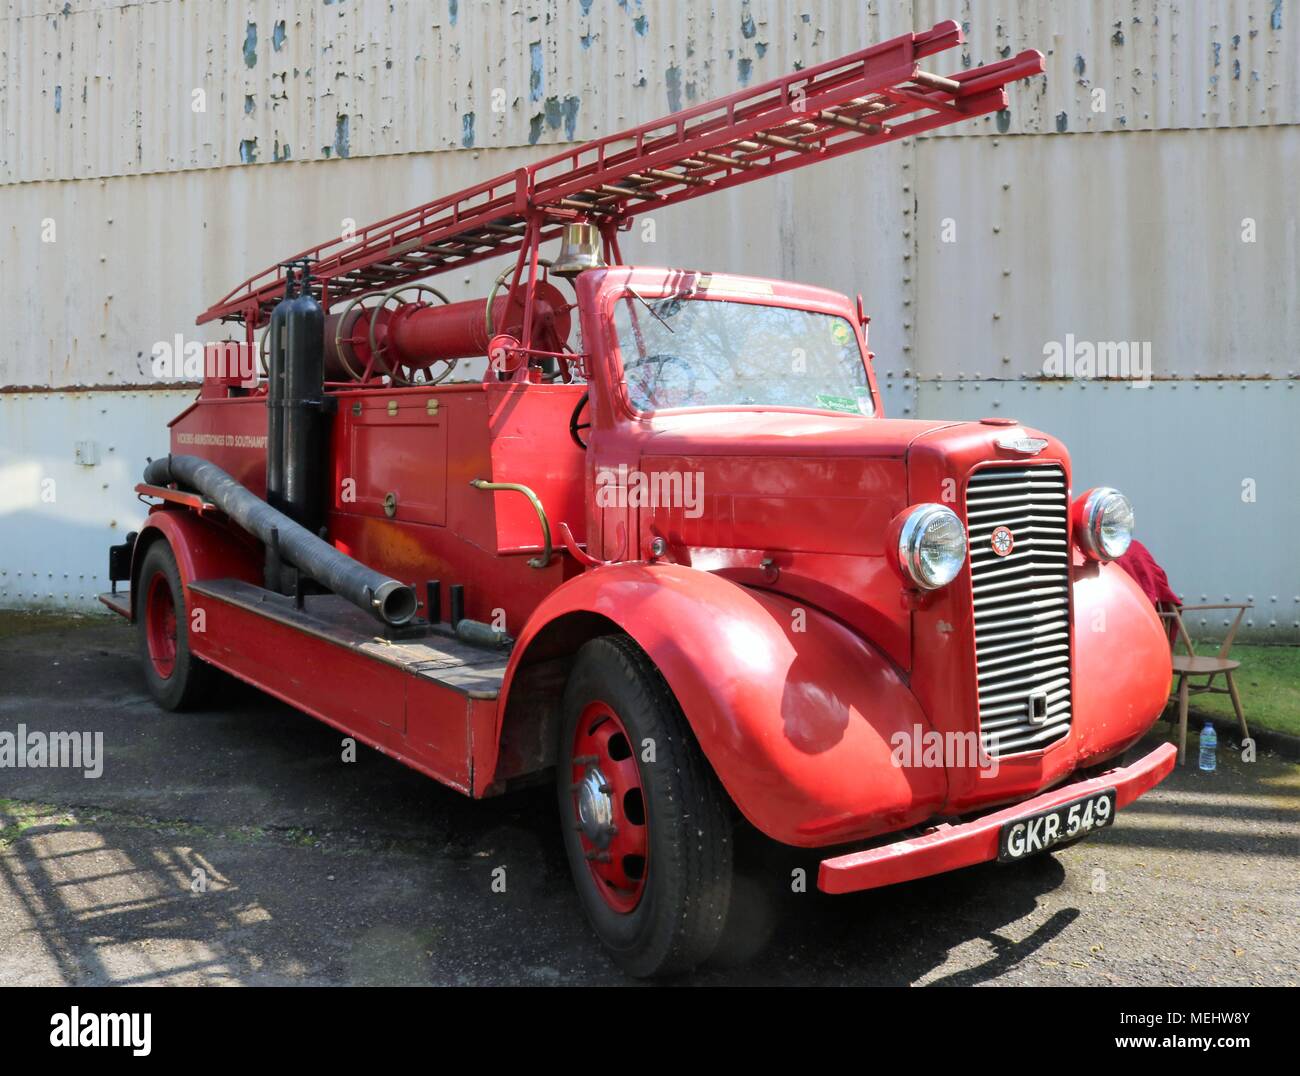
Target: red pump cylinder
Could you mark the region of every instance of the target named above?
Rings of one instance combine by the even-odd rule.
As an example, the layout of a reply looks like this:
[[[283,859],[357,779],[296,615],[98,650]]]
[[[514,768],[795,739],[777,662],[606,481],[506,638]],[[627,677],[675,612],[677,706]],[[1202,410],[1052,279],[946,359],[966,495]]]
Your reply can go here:
[[[440,306],[417,306],[413,304],[399,307],[377,331],[381,348],[390,349],[396,361],[417,363],[437,359],[459,359],[486,355],[490,336],[503,333],[521,338],[524,318],[523,295],[521,289],[513,298],[503,295],[493,303],[493,331],[489,335],[486,314],[486,299],[476,299]],[[561,291],[550,282],[539,282],[535,289],[534,306],[534,344],[552,351],[549,343],[561,344],[567,340],[570,328],[569,305]]]
[[[522,339],[524,316],[524,297],[522,288],[513,296],[502,295],[493,302],[492,333],[488,332],[485,297],[442,305],[411,301],[394,307],[354,308],[339,335],[339,344],[346,352],[346,361],[341,363],[333,345],[338,315],[332,315],[327,325],[327,362],[330,377],[356,376],[349,369],[363,370],[370,358],[371,320],[381,367],[425,368],[434,362],[486,356],[490,337],[503,333]],[[534,297],[532,347],[544,351],[559,351],[567,341],[571,327],[571,306],[559,288],[547,281],[537,283]]]

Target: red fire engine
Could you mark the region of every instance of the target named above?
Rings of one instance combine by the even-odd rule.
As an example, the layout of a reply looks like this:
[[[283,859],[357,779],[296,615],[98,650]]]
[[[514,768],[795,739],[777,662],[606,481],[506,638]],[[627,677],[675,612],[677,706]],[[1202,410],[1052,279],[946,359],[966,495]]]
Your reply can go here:
[[[582,904],[603,944],[635,976],[681,971],[707,959],[720,937],[729,902],[734,827],[742,820],[778,843],[827,851],[816,881],[831,894],[865,889],[1058,846],[1092,833],[1171,771],[1172,744],[1124,767],[1118,759],[1158,717],[1170,678],[1169,652],[1155,611],[1117,565],[1132,532],[1130,503],[1112,488],[1072,495],[1070,458],[1059,440],[1006,419],[960,422],[885,419],[872,367],[862,303],[817,287],[701,271],[624,266],[618,236],[636,215],[1007,107],[1006,84],[1044,70],[1037,51],[940,77],[920,61],[962,42],[961,29],[948,21],[573,149],[311,249],[243,283],[197,319],[242,323],[242,346],[262,354],[264,378],[210,373],[195,401],[171,423],[171,455],[151,462],[137,491],[152,503],[143,529],[110,552],[111,578],[131,586],[102,600],[135,623],[151,694],[168,709],[200,702],[214,668],[240,678],[472,797],[490,796],[553,772],[564,839]],[[513,254],[488,297],[455,302],[428,281],[443,272]],[[459,359],[487,360],[472,383],[447,380]]]

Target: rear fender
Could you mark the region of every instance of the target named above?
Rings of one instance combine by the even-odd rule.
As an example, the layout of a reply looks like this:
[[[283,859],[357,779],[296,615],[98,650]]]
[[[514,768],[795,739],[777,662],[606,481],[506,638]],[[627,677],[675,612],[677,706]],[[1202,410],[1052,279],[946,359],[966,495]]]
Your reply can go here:
[[[186,591],[187,608],[189,584],[197,580],[223,578],[234,578],[260,584],[261,574],[257,543],[241,532],[203,517],[186,508],[154,506],[142,526],[133,551],[131,577],[133,619],[141,567],[148,549],[155,541],[164,540],[169,544],[176,559],[181,579]]]
[[[928,720],[899,674],[877,649],[825,614],[777,594],[746,588],[716,575],[675,565],[618,564],[591,570],[559,587],[534,611],[514,650],[498,706],[498,741],[515,675],[529,662],[529,646],[548,625],[575,613],[594,614],[636,640],[666,680],[721,782],[743,815],[764,834],[788,844],[810,848],[900,829],[931,816],[947,795],[944,769],[894,765],[892,737],[897,732],[911,737],[929,731]]]

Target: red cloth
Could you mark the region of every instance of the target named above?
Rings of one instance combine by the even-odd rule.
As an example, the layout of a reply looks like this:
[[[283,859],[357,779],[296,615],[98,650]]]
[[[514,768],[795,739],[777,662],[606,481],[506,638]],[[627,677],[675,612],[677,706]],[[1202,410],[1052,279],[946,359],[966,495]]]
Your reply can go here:
[[[1115,562],[1131,576],[1155,606],[1165,603],[1175,606],[1181,606],[1181,601],[1170,586],[1166,572],[1161,568],[1147,548],[1139,541],[1133,538],[1126,553]]]

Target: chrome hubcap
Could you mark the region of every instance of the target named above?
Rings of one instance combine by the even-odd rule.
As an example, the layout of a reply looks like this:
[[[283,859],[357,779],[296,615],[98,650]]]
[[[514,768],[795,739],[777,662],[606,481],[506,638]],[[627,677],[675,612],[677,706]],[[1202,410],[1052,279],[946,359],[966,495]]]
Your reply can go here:
[[[577,790],[577,811],[580,826],[587,839],[600,848],[607,847],[614,834],[613,803],[609,785],[599,769],[593,766],[588,768]]]

